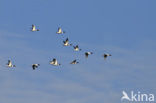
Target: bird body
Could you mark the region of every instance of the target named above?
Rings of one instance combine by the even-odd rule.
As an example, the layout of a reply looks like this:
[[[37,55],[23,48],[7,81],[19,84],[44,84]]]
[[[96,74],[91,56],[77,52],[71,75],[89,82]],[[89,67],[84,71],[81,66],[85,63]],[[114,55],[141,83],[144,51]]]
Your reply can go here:
[[[69,39],[67,38],[64,42],[63,40],[64,46],[71,46],[73,44],[69,44]]]
[[[104,54],[103,57],[104,55],[104,59],[105,59],[109,56],[113,56],[110,54]]]
[[[54,58],[51,62],[50,60],[50,64],[56,66],[62,65],[60,64],[59,64],[57,60]]]
[[[74,47],[74,51],[81,51],[81,48],[80,50],[78,45],[75,46],[72,47]]]
[[[7,66],[10,68],[12,67],[16,67],[16,66],[12,64],[11,60],[8,60]]]
[[[55,33],[60,34],[64,34],[65,32],[60,28],[62,27],[59,27],[57,32]]]
[[[32,64],[33,71],[34,70],[37,68],[39,68],[37,67],[41,65],[39,64]]]
[[[78,64],[79,62],[78,63],[76,59],[74,60],[69,64]]]
[[[93,54],[93,52],[85,52],[85,56],[87,59],[89,55]]]
[[[34,31],[38,31],[40,30],[35,28],[37,27],[34,25],[32,25],[32,27],[31,31],[34,32]]]

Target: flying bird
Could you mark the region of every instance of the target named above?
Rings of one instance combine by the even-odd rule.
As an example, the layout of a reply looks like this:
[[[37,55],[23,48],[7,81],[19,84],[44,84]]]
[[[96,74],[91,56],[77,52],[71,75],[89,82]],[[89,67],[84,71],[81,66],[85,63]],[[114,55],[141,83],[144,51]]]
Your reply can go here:
[[[12,60],[8,60],[8,63],[6,65],[10,68],[12,67],[16,67],[16,65],[13,65],[11,61]]]
[[[66,32],[62,30],[61,27],[59,27],[57,32],[55,33],[60,34],[64,34]]]
[[[63,40],[64,46],[71,46],[73,44],[69,44],[69,39],[67,38],[64,42]]]
[[[78,64],[79,62],[78,63],[76,59],[74,60],[69,64]]]
[[[32,64],[33,71],[34,70],[37,68],[39,68],[37,67],[41,65],[39,64]]]
[[[37,27],[34,25],[32,25],[31,31],[34,32],[34,31],[38,31],[40,30],[35,28]]]
[[[93,52],[85,52],[85,56],[87,59],[89,55],[93,54]]]
[[[81,51],[81,48],[80,50],[78,45],[75,46],[72,47],[74,47],[74,51]]]
[[[59,64],[57,60],[54,58],[51,62],[50,60],[50,64],[56,66],[62,65],[60,64]]]
[[[103,56],[105,60],[108,56],[113,56],[110,54],[104,54]]]

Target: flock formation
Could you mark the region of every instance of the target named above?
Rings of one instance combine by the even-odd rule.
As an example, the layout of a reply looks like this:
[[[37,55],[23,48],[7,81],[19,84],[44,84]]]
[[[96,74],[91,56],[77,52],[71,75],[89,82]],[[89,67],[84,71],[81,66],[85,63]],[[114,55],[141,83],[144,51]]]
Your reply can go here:
[[[66,46],[73,46],[73,47],[74,51],[80,51],[83,49],[80,49],[78,45],[75,45],[74,47],[73,45],[69,43],[69,39],[67,37],[66,40],[63,41],[63,45]],[[56,58],[52,58],[54,59],[52,60],[48,63],[54,66],[60,66],[61,65],[57,60]],[[66,32],[64,31],[63,31],[61,27],[59,27],[56,33],[56,34],[61,35],[62,35]],[[12,68],[16,67],[16,65],[12,64],[11,60],[8,60],[8,61],[7,65],[6,63],[7,67]],[[32,25],[31,31],[33,32],[40,31],[39,29],[38,28],[37,30],[35,25]],[[87,51],[89,52],[85,52],[84,54],[87,59],[88,57],[88,56],[93,54],[93,52]],[[32,64],[32,69],[34,70],[40,66],[40,64]],[[110,56],[113,56],[111,54],[105,53],[103,55],[104,60],[105,59]],[[79,63],[76,59],[71,62],[69,63],[72,64],[78,64]]]

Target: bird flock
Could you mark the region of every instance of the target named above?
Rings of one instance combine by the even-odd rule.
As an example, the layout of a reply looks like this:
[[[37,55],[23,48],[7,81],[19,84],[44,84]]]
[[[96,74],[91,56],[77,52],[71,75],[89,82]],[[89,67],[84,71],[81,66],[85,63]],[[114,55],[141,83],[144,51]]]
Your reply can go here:
[[[80,49],[78,45],[74,45],[70,43],[69,44],[69,40],[67,37],[66,40],[63,41],[63,46],[73,46],[74,51],[79,51],[83,50],[81,48]],[[56,66],[60,66],[61,65],[56,58],[54,58],[48,63],[51,65]],[[66,32],[61,29],[63,28],[59,27],[58,28],[58,29],[56,33],[58,35],[64,35]],[[7,61],[9,62],[5,65],[9,68],[14,68],[17,66],[11,63],[13,62],[10,60]],[[88,56],[93,54],[93,52],[89,51],[88,51],[84,53],[86,60],[88,57]],[[31,30],[32,32],[36,32],[41,30],[37,29],[35,25],[32,25]],[[112,56],[111,54],[105,53],[102,55],[104,59],[105,61],[107,57]],[[32,69],[34,70],[40,66],[40,64],[32,64]],[[76,60],[78,59],[76,59],[71,62],[69,63],[72,64],[76,64],[80,63]]]

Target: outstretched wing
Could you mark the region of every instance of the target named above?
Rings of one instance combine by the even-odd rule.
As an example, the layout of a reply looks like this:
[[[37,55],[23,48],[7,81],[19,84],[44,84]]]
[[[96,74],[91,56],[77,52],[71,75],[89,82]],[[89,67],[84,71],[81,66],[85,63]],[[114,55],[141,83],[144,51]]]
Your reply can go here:
[[[37,69],[36,68],[36,65],[32,65],[33,70]]]
[[[73,60],[73,63],[77,62],[75,61],[77,60]]]
[[[66,41],[67,42],[70,40],[67,38]]]
[[[32,25],[32,30],[35,30],[36,29],[35,25]]]
[[[85,56],[87,59],[89,54],[87,52],[86,51]]]
[[[103,55],[105,60],[107,58],[107,54],[106,54]]]
[[[58,31],[58,33],[62,33],[62,30],[59,26]]]
[[[8,64],[6,65],[11,66],[12,65],[11,60],[8,60]]]
[[[56,59],[54,57],[53,62],[56,62]]]
[[[70,64],[74,64],[76,61],[77,60],[73,60]]]

